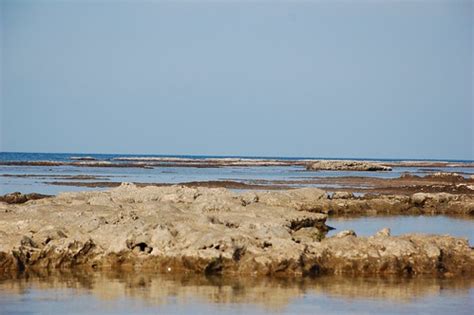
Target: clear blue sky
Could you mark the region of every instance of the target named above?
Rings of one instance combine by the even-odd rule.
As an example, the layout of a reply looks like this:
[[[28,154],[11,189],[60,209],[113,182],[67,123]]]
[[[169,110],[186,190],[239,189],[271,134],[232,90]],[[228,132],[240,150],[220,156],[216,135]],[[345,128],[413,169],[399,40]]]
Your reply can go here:
[[[432,158],[474,159],[473,110],[473,1],[438,1],[174,1],[3,1],[1,8],[1,151],[241,155],[286,156]]]

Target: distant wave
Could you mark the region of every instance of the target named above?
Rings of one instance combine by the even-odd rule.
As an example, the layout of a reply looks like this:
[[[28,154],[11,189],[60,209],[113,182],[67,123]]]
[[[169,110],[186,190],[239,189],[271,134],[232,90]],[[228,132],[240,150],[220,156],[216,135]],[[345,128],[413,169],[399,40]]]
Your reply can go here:
[[[91,156],[73,156],[68,158],[71,160],[88,161],[96,161],[97,159]]]

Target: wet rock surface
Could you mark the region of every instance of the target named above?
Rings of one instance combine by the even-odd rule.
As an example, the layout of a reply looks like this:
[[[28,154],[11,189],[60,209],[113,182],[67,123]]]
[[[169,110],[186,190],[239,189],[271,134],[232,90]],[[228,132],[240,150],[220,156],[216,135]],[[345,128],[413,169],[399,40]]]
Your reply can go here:
[[[309,188],[272,192],[256,192],[234,193],[225,189],[193,188],[180,186],[139,188],[131,184],[124,184],[118,188],[101,192],[64,193],[52,198],[30,201],[21,205],[0,203],[0,273],[23,271],[58,269],[135,270],[151,270],[165,272],[193,272],[205,274],[286,275],[350,274],[357,275],[406,274],[474,274],[474,252],[466,240],[447,236],[414,235],[391,236],[387,230],[370,237],[357,237],[353,231],[325,239],[327,213],[338,207],[342,211],[366,211],[367,205],[375,209],[385,209],[389,203],[396,212],[407,204],[424,209],[454,209],[466,204],[466,200],[460,200],[448,195],[420,195],[404,198],[399,197],[363,200],[346,195],[331,200],[323,190]]]

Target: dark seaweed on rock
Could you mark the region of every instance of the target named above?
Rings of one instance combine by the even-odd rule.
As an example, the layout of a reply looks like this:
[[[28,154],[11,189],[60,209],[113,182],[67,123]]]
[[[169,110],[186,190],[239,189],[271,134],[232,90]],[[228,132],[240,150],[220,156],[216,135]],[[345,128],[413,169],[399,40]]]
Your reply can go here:
[[[15,193],[11,193],[0,196],[0,202],[4,202],[10,204],[19,204],[24,203],[30,200],[36,200],[51,197],[50,195],[39,194],[37,193],[23,194],[19,192],[13,192]]]

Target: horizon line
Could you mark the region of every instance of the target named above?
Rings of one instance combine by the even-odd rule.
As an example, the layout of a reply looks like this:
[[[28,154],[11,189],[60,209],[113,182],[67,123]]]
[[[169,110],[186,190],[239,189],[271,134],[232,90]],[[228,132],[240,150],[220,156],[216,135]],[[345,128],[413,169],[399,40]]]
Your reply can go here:
[[[231,154],[227,155],[223,154],[179,154],[147,153],[108,153],[86,152],[56,152],[10,151],[0,151],[0,154],[7,153],[30,154],[51,154],[84,155],[113,155],[136,156],[163,157],[193,157],[202,158],[206,157],[227,158],[245,158],[268,159],[292,159],[337,160],[369,160],[378,161],[376,160],[384,161],[428,161],[451,162],[474,162],[474,159],[455,159],[433,158],[399,158],[363,157],[359,158],[355,157],[332,157],[300,156],[282,156],[260,155],[235,155]]]

